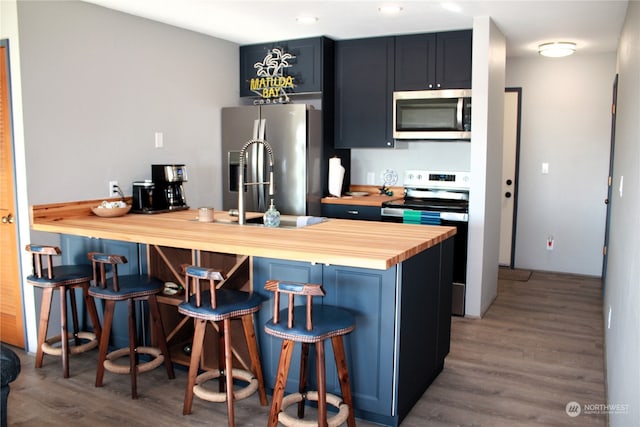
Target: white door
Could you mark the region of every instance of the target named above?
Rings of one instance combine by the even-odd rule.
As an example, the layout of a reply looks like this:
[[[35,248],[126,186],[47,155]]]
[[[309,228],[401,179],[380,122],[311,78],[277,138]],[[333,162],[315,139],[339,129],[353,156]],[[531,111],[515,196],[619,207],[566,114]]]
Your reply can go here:
[[[504,127],[502,179],[502,198],[499,261],[500,266],[513,267],[513,256],[514,242],[517,187],[517,167],[519,140],[519,115],[521,90],[508,88],[505,92]]]

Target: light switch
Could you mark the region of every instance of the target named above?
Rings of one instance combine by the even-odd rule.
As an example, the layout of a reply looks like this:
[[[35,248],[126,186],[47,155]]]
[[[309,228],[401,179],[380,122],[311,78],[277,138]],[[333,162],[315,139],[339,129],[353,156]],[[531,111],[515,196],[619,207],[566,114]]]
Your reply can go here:
[[[623,176],[621,176],[620,179],[619,190],[619,194],[621,198],[623,195]]]
[[[543,162],[541,166],[541,173],[544,174],[548,174],[549,172],[549,163],[545,162]]]
[[[155,148],[162,148],[163,146],[163,133],[161,132],[156,132],[155,135]]]

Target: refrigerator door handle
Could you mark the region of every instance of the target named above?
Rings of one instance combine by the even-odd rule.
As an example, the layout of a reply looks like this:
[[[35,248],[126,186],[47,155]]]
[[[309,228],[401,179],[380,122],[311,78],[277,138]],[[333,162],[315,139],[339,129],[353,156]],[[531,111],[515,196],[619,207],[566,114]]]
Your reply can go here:
[[[252,135],[252,139],[257,139],[259,138],[258,133],[259,135],[259,124],[260,120],[259,119],[256,119],[255,121],[254,119],[254,123]]]
[[[266,151],[262,145],[257,145],[258,153],[257,157],[258,161],[258,165],[257,170],[258,171],[257,182],[260,182],[261,184],[257,186],[258,191],[257,198],[257,205],[260,211],[266,211],[266,187],[264,183],[266,182],[264,171],[265,173],[265,151]],[[264,140],[265,134],[266,123],[266,119],[260,119],[259,135],[259,139]]]

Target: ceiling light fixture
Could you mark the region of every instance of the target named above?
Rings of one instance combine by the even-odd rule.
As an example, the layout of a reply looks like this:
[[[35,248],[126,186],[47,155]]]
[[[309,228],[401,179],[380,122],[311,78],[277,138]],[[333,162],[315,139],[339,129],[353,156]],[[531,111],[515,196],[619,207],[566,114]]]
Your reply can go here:
[[[296,18],[296,20],[297,22],[303,24],[312,24],[317,22],[318,20],[318,18],[313,16],[300,16]]]
[[[568,56],[576,52],[576,43],[570,42],[551,42],[538,45],[538,51],[540,55],[548,57],[563,57]]]
[[[403,8],[397,5],[386,5],[378,8],[379,12],[383,13],[384,14],[391,15],[400,13],[403,9]]]

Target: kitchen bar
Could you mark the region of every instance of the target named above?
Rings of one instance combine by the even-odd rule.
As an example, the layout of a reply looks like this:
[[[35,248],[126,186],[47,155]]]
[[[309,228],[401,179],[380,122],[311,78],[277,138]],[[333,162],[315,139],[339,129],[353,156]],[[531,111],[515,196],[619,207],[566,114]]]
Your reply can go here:
[[[388,425],[398,425],[442,369],[449,349],[451,293],[454,227],[426,226],[333,219],[300,228],[268,228],[249,224],[241,226],[233,223],[225,212],[216,212],[213,224],[196,221],[197,211],[189,210],[153,215],[127,215],[115,218],[102,218],[92,215],[90,208],[99,202],[89,201],[32,206],[31,225],[33,230],[76,236],[115,240],[137,244],[249,256],[253,290],[266,297],[263,287],[266,279],[313,281],[322,283],[327,293],[324,302],[352,310],[356,317],[356,329],[345,341],[357,417]],[[273,387],[280,343],[263,334],[262,327],[273,303],[267,299],[258,315],[258,338],[267,389]],[[329,393],[336,388],[335,372],[327,371],[327,385]],[[293,392],[293,384],[286,389]]]

